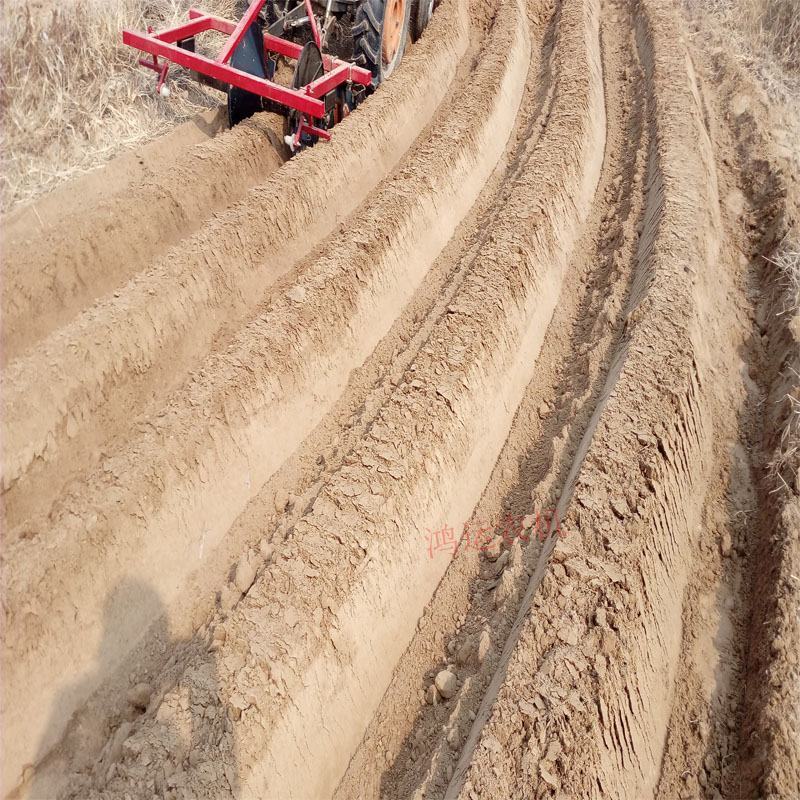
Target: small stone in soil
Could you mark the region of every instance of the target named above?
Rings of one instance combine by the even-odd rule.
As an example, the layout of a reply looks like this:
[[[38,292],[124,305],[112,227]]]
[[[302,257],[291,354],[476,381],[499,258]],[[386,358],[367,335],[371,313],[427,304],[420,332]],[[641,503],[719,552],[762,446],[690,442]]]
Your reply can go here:
[[[435,682],[435,687],[444,699],[451,699],[456,693],[458,684],[456,676],[451,672],[447,670],[442,670],[436,675]]]
[[[487,560],[494,562],[499,558],[502,548],[502,538],[498,536],[491,540],[484,548],[484,554]]]
[[[477,655],[479,664],[483,662],[488,654],[491,647],[491,638],[489,633],[487,630],[483,630],[480,635],[478,645]]]
[[[461,666],[466,665],[471,659],[474,647],[471,639],[467,638],[464,642],[458,649],[456,653],[456,663]]]

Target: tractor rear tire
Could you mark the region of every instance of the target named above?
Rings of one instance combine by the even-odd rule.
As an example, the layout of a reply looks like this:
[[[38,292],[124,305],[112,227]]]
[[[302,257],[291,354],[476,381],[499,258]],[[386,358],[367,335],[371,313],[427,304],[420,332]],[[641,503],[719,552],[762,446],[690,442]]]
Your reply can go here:
[[[371,72],[373,77],[372,84],[375,88],[394,71],[401,61],[408,35],[412,0],[362,0],[356,11],[352,32],[353,36],[353,59],[355,63]]]

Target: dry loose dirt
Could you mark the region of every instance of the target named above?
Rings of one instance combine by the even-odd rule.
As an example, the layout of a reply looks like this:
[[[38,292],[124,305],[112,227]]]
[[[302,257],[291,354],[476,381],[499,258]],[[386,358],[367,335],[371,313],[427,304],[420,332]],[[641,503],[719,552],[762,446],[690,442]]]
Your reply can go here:
[[[798,158],[757,90],[723,53],[697,50],[669,0],[442,0],[431,25],[392,78],[323,144],[286,162],[275,119],[263,114],[230,132],[208,116],[3,220],[3,795],[12,798],[520,798],[748,798],[800,796],[799,481],[787,462],[800,366],[800,320],[771,257],[798,223]]]

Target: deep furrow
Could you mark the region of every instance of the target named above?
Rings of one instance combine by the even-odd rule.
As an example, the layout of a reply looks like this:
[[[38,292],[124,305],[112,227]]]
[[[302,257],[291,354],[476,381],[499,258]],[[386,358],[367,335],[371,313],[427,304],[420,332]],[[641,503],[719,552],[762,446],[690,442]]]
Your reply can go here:
[[[221,347],[254,313],[254,306],[272,291],[280,297],[287,287],[279,282],[332,231],[336,242],[348,229],[342,224],[400,160],[446,96],[471,36],[466,0],[446,4],[436,22],[443,36],[430,38],[403,67],[408,79],[393,93],[377,94],[364,104],[363,113],[342,125],[337,149],[319,148],[303,153],[248,192],[247,196],[137,275],[117,291],[101,299],[7,367],[2,401],[5,454],[2,470],[6,515],[12,527],[26,522],[29,535],[38,535],[55,494],[98,462],[98,452],[113,446],[114,437],[128,435],[127,421],[146,411],[159,410],[169,393],[179,387],[201,364],[209,349]],[[38,387],[38,414],[28,414],[28,398],[32,387]],[[358,169],[368,159],[375,167],[366,171]],[[413,116],[414,126],[396,124]]]
[[[5,365],[33,348],[40,340],[67,323],[101,296],[119,288],[157,257],[207,223],[214,214],[230,207],[286,160],[273,122],[264,115],[191,147],[191,141],[199,135],[192,129],[205,127],[211,136],[221,128],[224,114],[203,115],[160,140],[143,147],[139,153],[119,160],[103,171],[103,182],[92,174],[15,213],[3,222],[5,271],[2,299],[2,358]]]
[[[692,554],[699,540],[716,547],[714,532],[704,533],[699,510],[713,501],[713,475],[735,427],[740,388],[735,365],[719,384],[708,379],[724,366],[723,343],[742,335],[740,325],[724,312],[726,299],[738,297],[737,275],[720,248],[720,211],[711,144],[702,122],[694,73],[687,57],[675,52],[674,18],[663,3],[645,2],[633,6],[638,48],[646,71],[644,84],[652,102],[654,160],[648,187],[648,208],[636,261],[639,275],[628,303],[626,339],[599,407],[560,499],[560,517],[574,538],[554,539],[530,586],[531,614],[517,620],[519,640],[509,656],[507,674],[495,681],[496,697],[473,728],[474,751],[463,759],[465,783],[456,772],[449,797],[515,797],[538,776],[537,796],[650,797],[657,791],[671,710],[687,702],[679,678],[683,603],[692,604]],[[668,785],[666,795],[694,796],[684,748],[677,747],[682,786]],[[647,712],[637,714],[629,700],[632,690],[648,699]],[[686,166],[682,143],[689,135],[695,144],[694,163]],[[683,238],[679,232],[691,221],[694,237]],[[554,670],[554,665],[572,665],[575,669]]]
[[[240,777],[240,791],[291,794],[299,790],[293,766],[311,757],[330,766],[314,776],[314,786],[324,787],[358,736],[358,725],[347,728],[313,724],[320,734],[311,742],[296,728],[324,709],[342,720],[345,713],[332,710],[356,688],[362,693],[367,689],[358,676],[391,672],[393,653],[405,635],[407,604],[398,593],[392,600],[383,583],[390,578],[396,588],[403,560],[402,550],[415,549],[415,537],[390,543],[403,528],[386,538],[375,531],[372,544],[364,546],[376,552],[364,562],[350,550],[352,542],[323,532],[336,529],[354,514],[366,514],[361,524],[369,525],[370,505],[359,499],[338,524],[333,520],[325,521],[351,492],[357,470],[366,468],[372,476],[370,486],[384,485],[385,497],[404,515],[413,514],[418,503],[465,503],[459,496],[447,501],[448,487],[444,474],[431,486],[426,465],[441,460],[448,473],[456,468],[457,459],[472,459],[470,449],[479,456],[484,471],[489,455],[505,435],[506,418],[499,419],[487,450],[472,443],[473,424],[464,429],[464,421],[482,419],[470,406],[489,403],[493,388],[505,383],[491,379],[492,370],[507,369],[517,385],[504,391],[520,391],[516,368],[531,361],[513,353],[516,346],[524,353],[538,347],[539,327],[548,314],[543,303],[546,288],[550,310],[555,299],[554,287],[541,283],[556,276],[535,276],[538,260],[520,243],[511,244],[525,258],[509,274],[497,274],[498,254],[508,252],[508,237],[516,238],[516,225],[505,223],[484,249],[483,257],[469,273],[454,299],[454,310],[438,321],[410,372],[415,378],[397,388],[352,460],[332,478],[306,515],[295,527],[286,544],[295,555],[272,563],[268,570],[281,573],[261,576],[231,612],[222,648],[237,647],[238,630],[256,626],[244,635],[249,642],[259,642],[269,650],[292,639],[293,666],[273,662],[270,671],[276,681],[277,696],[258,715],[268,726],[259,733],[261,723],[251,715],[246,718],[254,724],[244,739],[246,751],[238,761],[250,765]],[[538,169],[526,174],[507,204],[510,221],[524,213],[526,199],[542,185],[554,185],[550,172],[567,174],[569,185],[579,185],[578,197],[592,196],[600,161],[587,174],[583,168],[587,153],[602,153],[602,128],[597,128],[600,82],[597,63],[590,62],[587,78],[563,90],[556,119],[575,120],[575,109],[581,109],[575,141],[560,141],[555,129],[541,138],[537,158]],[[417,475],[407,473],[406,486],[397,483],[397,469],[380,464],[389,454],[381,431],[388,425],[413,425],[414,416],[406,410],[422,401],[429,415],[440,419],[439,425],[416,430],[417,447],[433,448],[423,461],[414,460]],[[547,247],[555,269],[563,271],[562,252],[569,252],[578,222],[563,194],[553,199],[542,195],[543,227],[534,246]],[[462,339],[465,350],[475,353],[469,359],[448,348],[449,359],[440,361],[447,338],[463,326],[484,329],[493,304],[486,305],[487,292],[506,310],[508,331],[496,330],[495,347],[484,350],[473,336]],[[297,636],[317,615],[309,609],[301,611],[306,602],[318,603],[333,575],[334,564],[346,565],[348,551],[350,563],[358,567],[355,571],[340,570],[327,606],[335,616],[330,623],[323,610],[321,622],[336,629],[317,644],[302,646]],[[352,617],[368,612],[356,610],[365,597],[382,596],[391,604],[382,607],[383,627],[367,626],[382,642],[363,641],[350,631]],[[305,563],[328,564],[318,577],[312,599],[291,575]],[[225,692],[245,678],[224,672],[230,660],[221,652],[217,660],[217,679]],[[536,322],[517,345],[511,332],[531,314]],[[192,682],[193,667],[186,667],[177,687],[161,704],[169,707],[186,681]],[[425,585],[406,585],[403,593],[415,603],[425,600]],[[350,652],[349,658],[374,663],[354,664],[344,673],[334,653]],[[579,36],[584,25],[592,27],[591,15],[584,19],[581,6],[571,12]],[[300,591],[275,597],[275,587],[283,584],[282,574]],[[518,285],[525,292],[520,309],[505,296]],[[266,608],[254,616],[250,608],[263,607],[263,603],[282,609],[276,617]],[[151,730],[146,724],[141,731],[141,744],[146,747]],[[370,690],[376,702],[379,681],[373,679]],[[292,685],[287,706],[281,687]],[[292,753],[297,746],[305,749],[300,762]],[[315,794],[306,775],[303,792]],[[456,376],[465,369],[471,387]],[[509,399],[502,403],[511,412],[517,401]],[[553,158],[559,146],[563,151],[563,161]],[[435,377],[443,367],[456,373]],[[368,706],[362,703],[358,714],[368,714]],[[428,586],[433,575],[419,576]],[[337,696],[327,695],[333,685],[337,686]],[[199,770],[189,780],[203,780]],[[407,442],[415,438],[412,433],[399,439]],[[585,99],[574,93],[589,90]],[[447,450],[458,441],[456,453]],[[345,715],[352,720],[353,707]],[[408,592],[420,592],[418,599]],[[272,718],[278,727],[266,723]]]
[[[629,44],[601,26],[610,138],[597,199],[561,294],[554,318],[537,362],[537,377],[527,391],[483,497],[468,523],[470,529],[482,528],[488,519],[498,538],[503,538],[501,520],[544,512],[558,501],[550,489],[559,486],[603,382],[609,353],[623,330],[619,310],[624,304],[641,210],[647,140],[641,141],[645,107],[634,102],[637,69],[628,62]],[[497,578],[514,576],[512,583],[518,585],[536,558],[538,546],[532,543],[524,553],[513,549],[498,562],[483,562],[468,549],[458,555],[425,612],[424,624],[402,661],[336,797],[407,797],[423,789],[427,798],[441,796],[486,686],[501,642],[506,638],[520,593]],[[464,682],[457,708],[426,705],[424,688],[447,665]],[[492,646],[482,665],[476,662],[475,651],[484,630]],[[594,341],[593,353],[583,352],[578,363],[568,366],[570,353],[578,353],[587,341]],[[441,521],[460,533],[458,520]],[[531,486],[539,487],[531,497]]]
[[[3,310],[3,795],[10,800],[187,800],[191,798],[530,800],[794,796],[798,787],[798,528],[800,483],[800,319],[791,229],[799,230],[799,140],[722,46],[707,48],[702,24],[689,33],[671,0],[443,0],[397,71],[322,143],[281,164],[278,115],[261,115],[230,132],[179,130],[6,217]]]
[[[9,687],[18,679],[39,687],[35,693],[44,708],[50,705],[58,685],[53,676],[69,660],[78,671],[91,663],[94,654],[81,645],[72,648],[69,619],[77,617],[85,635],[98,635],[110,623],[104,605],[122,577],[144,575],[167,608],[198,567],[195,553],[213,552],[244,507],[331,407],[344,388],[347,361],[355,368],[369,353],[392,318],[392,309],[410,298],[430,263],[483,185],[506,144],[497,131],[510,131],[521,94],[520,59],[527,59],[523,28],[516,39],[498,24],[490,36],[508,56],[497,63],[485,62],[471,77],[495,103],[476,117],[467,107],[449,115],[449,127],[436,129],[415,151],[416,163],[431,163],[422,180],[401,168],[385,182],[363,218],[364,233],[319,255],[297,278],[294,291],[268,302],[259,317],[240,331],[226,351],[212,354],[196,377],[134,435],[123,449],[106,457],[102,470],[60,501],[51,517],[47,538],[21,538],[15,546],[32,568],[27,574],[7,574],[8,619],[19,619],[32,588],[57,611],[32,648],[22,635],[7,642]],[[76,707],[113,672],[130,648],[154,622],[154,606],[143,606],[135,614],[125,609],[117,622],[119,641],[105,666],[49,719],[47,735],[55,737]],[[462,143],[459,159],[445,163],[440,158],[454,140]],[[204,487],[210,480],[227,499],[224,507]],[[441,222],[433,231],[420,223],[433,210]],[[40,738],[39,722],[32,720],[31,736]],[[392,235],[386,240],[381,233],[392,218]],[[101,541],[105,557],[89,556]],[[405,263],[396,261],[399,252],[406,253]],[[34,549],[47,555],[31,559]],[[175,563],[176,546],[183,552]]]
[[[658,788],[660,798],[690,792],[707,797],[756,797],[775,792],[764,788],[774,776],[761,775],[763,746],[756,721],[763,712],[749,685],[763,686],[759,670],[748,665],[748,657],[759,652],[764,620],[771,617],[756,610],[762,600],[756,585],[769,558],[763,554],[775,539],[766,520],[775,510],[771,485],[764,479],[766,454],[770,452],[770,428],[762,411],[769,403],[771,365],[760,330],[773,334],[772,326],[755,324],[741,347],[742,386],[737,388],[736,445],[722,447],[715,457],[719,468],[704,508],[703,533],[698,539],[692,578],[684,596],[683,659],[676,681],[676,697],[681,699],[673,705]],[[773,313],[774,291],[762,294],[760,254],[771,250],[779,233],[773,223],[767,226],[742,224],[747,220],[763,219],[766,211],[781,208],[780,178],[772,165],[754,159],[742,139],[764,136],[752,119],[742,129],[722,122],[729,114],[729,98],[714,98],[715,113],[707,116],[707,126],[725,157],[719,169],[721,203],[726,209],[724,259],[730,263],[746,262],[741,282],[743,308],[755,318],[768,319]]]

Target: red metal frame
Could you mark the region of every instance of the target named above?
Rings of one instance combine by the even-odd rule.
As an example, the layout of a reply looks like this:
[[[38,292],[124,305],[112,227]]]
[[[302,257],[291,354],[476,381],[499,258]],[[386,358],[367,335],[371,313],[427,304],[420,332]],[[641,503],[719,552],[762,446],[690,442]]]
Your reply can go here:
[[[311,119],[302,119],[298,135],[303,130],[324,139],[329,139],[331,135],[309,121],[321,119],[325,113],[324,96],[345,82],[351,82],[365,86],[371,85],[372,76],[369,71],[327,55],[322,55],[325,74],[305,87],[292,89],[231,67],[228,62],[245,33],[263,7],[265,0],[253,0],[242,18],[237,24],[193,8],[189,9],[189,22],[155,33],[150,28],[146,34],[124,29],[122,36],[123,43],[150,54],[153,60],[139,59],[141,65],[156,71],[159,75],[158,90],[163,86],[170,62],[276,102],[300,112]],[[215,31],[228,36],[217,58],[212,59],[180,47],[176,43],[207,31]],[[264,51],[297,60],[302,50],[301,45],[264,33]],[[304,0],[314,39],[319,47],[320,37],[310,0]]]
[[[256,0],[251,4],[223,47],[217,59],[219,63],[224,64],[228,61],[249,27],[255,20],[264,4],[265,0]]]

